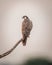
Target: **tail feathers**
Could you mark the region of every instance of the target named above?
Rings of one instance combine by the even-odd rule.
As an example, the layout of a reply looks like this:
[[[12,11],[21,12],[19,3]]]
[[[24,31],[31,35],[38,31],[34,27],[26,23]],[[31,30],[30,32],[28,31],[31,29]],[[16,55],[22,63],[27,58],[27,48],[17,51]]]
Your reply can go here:
[[[26,46],[27,38],[26,36],[22,42],[23,46]]]

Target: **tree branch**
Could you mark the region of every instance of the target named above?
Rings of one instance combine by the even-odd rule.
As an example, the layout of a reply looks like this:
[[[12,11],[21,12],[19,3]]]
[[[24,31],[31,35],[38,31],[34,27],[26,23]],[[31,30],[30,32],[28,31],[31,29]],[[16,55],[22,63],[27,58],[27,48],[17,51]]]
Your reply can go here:
[[[19,43],[23,41],[23,39],[20,39],[11,49],[4,53],[0,55],[0,59],[10,54],[19,44]]]

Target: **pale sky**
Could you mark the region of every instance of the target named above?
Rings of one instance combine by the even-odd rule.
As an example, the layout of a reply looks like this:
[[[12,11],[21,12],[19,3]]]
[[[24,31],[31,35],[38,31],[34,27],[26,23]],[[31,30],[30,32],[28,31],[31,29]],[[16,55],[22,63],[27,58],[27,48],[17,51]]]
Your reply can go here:
[[[33,28],[31,32],[31,34],[27,41],[27,43],[25,47],[21,44],[23,43],[19,44],[19,45],[11,54],[1,59],[0,58],[0,63],[4,62],[15,63],[20,63],[24,61],[26,59],[31,57],[35,57],[40,56],[48,58],[51,60],[52,60],[52,32],[51,34],[52,30],[52,26],[51,28],[52,24],[52,18],[51,20],[52,16],[52,0],[0,0],[0,54],[4,53],[5,52],[14,46],[17,41],[21,39],[22,35],[21,29],[21,25],[23,20],[22,18],[25,14],[26,15],[32,20],[33,24]]]

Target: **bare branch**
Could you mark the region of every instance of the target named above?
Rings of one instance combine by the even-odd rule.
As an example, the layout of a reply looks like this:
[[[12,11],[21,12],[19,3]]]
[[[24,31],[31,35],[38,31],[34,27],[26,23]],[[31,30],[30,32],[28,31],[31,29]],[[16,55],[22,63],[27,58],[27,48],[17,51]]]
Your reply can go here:
[[[19,43],[23,41],[23,39],[20,39],[11,49],[4,53],[0,55],[0,59],[10,54],[19,44]]]

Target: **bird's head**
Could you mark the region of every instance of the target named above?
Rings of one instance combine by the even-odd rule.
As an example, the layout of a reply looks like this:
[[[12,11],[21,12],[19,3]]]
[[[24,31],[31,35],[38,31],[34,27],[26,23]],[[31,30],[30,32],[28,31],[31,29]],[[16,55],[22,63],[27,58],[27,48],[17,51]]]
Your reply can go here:
[[[28,19],[28,17],[26,15],[21,18],[25,19]]]

